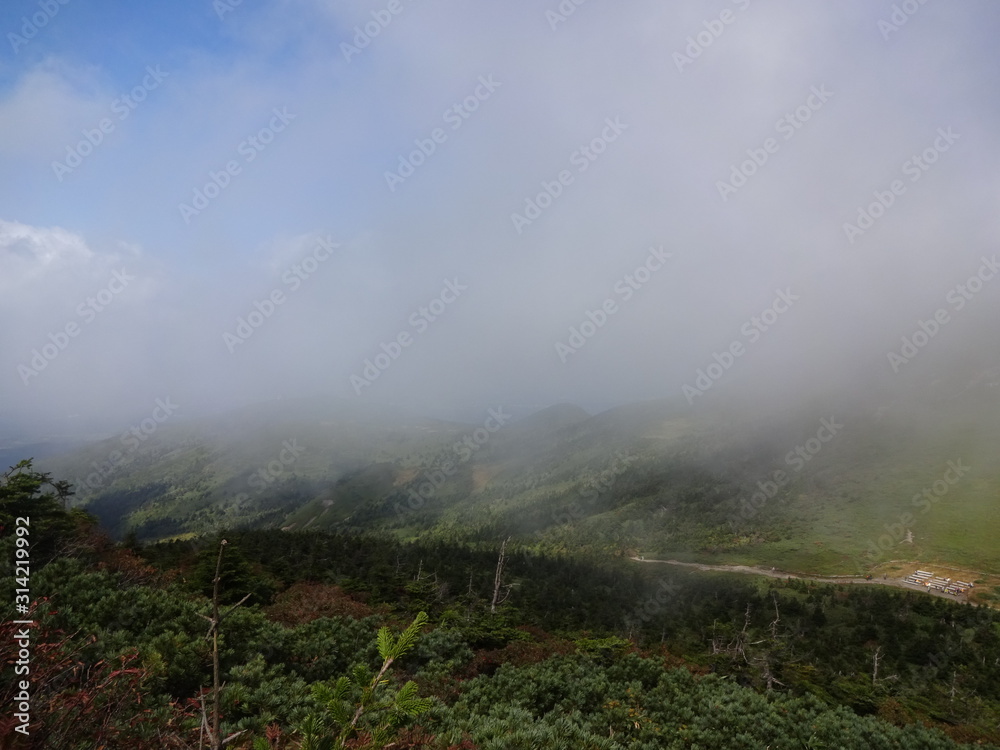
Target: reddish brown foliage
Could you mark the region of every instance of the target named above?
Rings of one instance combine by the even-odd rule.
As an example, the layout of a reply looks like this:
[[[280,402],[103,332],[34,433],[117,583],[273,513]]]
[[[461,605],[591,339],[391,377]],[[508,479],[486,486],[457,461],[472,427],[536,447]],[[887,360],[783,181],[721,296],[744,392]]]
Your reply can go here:
[[[146,564],[143,560],[130,550],[125,548],[112,547],[103,553],[98,564],[99,569],[122,575],[122,582],[123,586],[147,585],[158,576],[156,569]]]
[[[663,667],[668,670],[678,668],[683,668],[694,675],[706,675],[713,671],[711,667],[688,661],[681,657],[673,654],[665,647],[662,644],[647,650],[645,649],[638,649],[639,655],[645,658],[655,658],[662,659]]]
[[[62,554],[94,558],[98,569],[122,575],[124,585],[148,584],[158,575],[155,569],[147,564],[131,550],[117,545],[106,531],[88,520],[79,519],[73,534],[65,541]]]
[[[888,698],[879,703],[877,714],[879,718],[899,726],[905,726],[913,722],[913,718],[910,712],[895,698]]]
[[[85,654],[94,639],[76,639],[37,624],[30,627],[30,674],[16,677],[18,683],[23,679],[29,680],[30,708],[30,735],[26,737],[13,731],[17,721],[9,712],[0,717],[0,737],[4,738],[3,748],[56,750],[78,746],[84,740],[93,748],[127,747],[142,750],[185,747],[176,733],[178,724],[190,715],[173,705],[170,717],[156,716],[144,703],[144,683],[148,676],[136,653],[123,654],[114,661],[94,660]],[[18,644],[14,642],[15,633],[24,626],[5,621],[0,628],[0,659],[7,674],[11,673],[18,658]],[[19,687],[12,678],[6,687],[0,687],[0,699],[6,707],[11,705]],[[155,742],[139,739],[154,722],[163,730]],[[34,619],[34,611],[26,618]]]
[[[266,615],[272,620],[288,626],[295,626],[323,617],[346,617],[361,619],[376,614],[375,610],[343,591],[339,586],[328,584],[301,582],[293,585],[276,597],[275,602],[265,610]]]
[[[435,735],[429,733],[421,727],[417,726],[411,729],[404,730],[396,741],[386,747],[395,750],[418,750],[434,746]],[[447,750],[478,750],[478,746],[468,739],[464,739],[459,745],[450,745]]]
[[[482,674],[491,675],[503,664],[509,664],[520,667],[539,663],[555,655],[563,655],[573,653],[576,647],[572,642],[554,638],[541,642],[514,641],[499,649],[495,649],[478,651],[470,665],[466,667],[461,676],[464,679],[470,679]]]

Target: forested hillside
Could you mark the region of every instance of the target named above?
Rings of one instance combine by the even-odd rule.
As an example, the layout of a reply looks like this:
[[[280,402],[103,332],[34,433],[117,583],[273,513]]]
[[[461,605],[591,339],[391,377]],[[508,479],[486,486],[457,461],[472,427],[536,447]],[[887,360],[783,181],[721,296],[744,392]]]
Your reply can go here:
[[[428,537],[490,542],[511,536],[523,544],[566,550],[634,551],[689,560],[754,564],[815,573],[865,574],[891,559],[966,567],[978,571],[1000,571],[996,501],[1000,477],[993,458],[1000,449],[1000,414],[989,383],[979,382],[964,387],[836,409],[817,403],[807,410],[760,412],[732,405],[692,413],[675,402],[659,401],[622,406],[592,416],[566,403],[516,420],[500,406],[487,408],[480,423],[464,424],[421,418],[404,412],[329,401],[292,400],[259,405],[217,417],[162,426],[131,451],[116,438],[42,464],[44,469],[71,480],[80,503],[119,538],[133,532],[142,542],[210,533],[233,527],[387,532],[401,539]]]
[[[3,560],[13,560],[15,518],[31,517],[31,737],[20,739],[8,714],[2,731],[18,748],[193,748],[232,737],[226,748],[398,747],[408,748],[630,748],[951,748],[963,743],[1000,747],[1000,618],[991,610],[885,589],[688,573],[668,574],[603,554],[553,554],[512,542],[404,541],[382,534],[246,530],[158,544],[115,543],[84,513],[63,508],[67,487],[23,464],[4,475],[0,489]],[[3,634],[4,686],[13,686],[16,653],[10,633]],[[17,584],[9,568],[3,574],[8,599]]]

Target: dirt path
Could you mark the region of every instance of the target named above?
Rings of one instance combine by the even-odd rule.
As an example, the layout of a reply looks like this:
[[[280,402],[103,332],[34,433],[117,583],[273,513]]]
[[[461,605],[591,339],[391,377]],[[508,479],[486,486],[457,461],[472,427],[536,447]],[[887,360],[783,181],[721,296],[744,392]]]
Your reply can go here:
[[[703,571],[713,571],[760,575],[775,578],[790,578],[835,584],[864,584],[881,585],[927,593],[958,602],[969,602],[966,596],[948,594],[944,592],[904,583],[903,579],[891,578],[877,578],[867,579],[861,576],[821,576],[788,572],[765,568],[741,565],[720,565],[683,562],[675,560],[655,560],[632,557],[633,562],[656,563],[692,568]],[[974,606],[979,606],[970,602]]]

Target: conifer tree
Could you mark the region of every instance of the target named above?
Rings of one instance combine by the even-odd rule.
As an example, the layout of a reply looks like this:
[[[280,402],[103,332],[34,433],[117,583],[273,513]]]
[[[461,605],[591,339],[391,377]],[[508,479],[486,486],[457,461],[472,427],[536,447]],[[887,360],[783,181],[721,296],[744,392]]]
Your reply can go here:
[[[364,737],[365,748],[381,748],[389,742],[397,728],[409,718],[415,717],[429,709],[433,701],[418,696],[416,683],[409,681],[396,691],[390,691],[388,675],[393,663],[411,650],[428,618],[426,612],[420,612],[404,632],[394,639],[388,627],[382,627],[377,634],[378,651],[383,663],[375,676],[365,665],[356,665],[348,676],[341,676],[332,684],[317,684],[312,687],[313,696],[326,710],[326,715],[311,715],[300,725],[299,730],[303,737],[302,750],[337,750],[348,747],[349,740]]]

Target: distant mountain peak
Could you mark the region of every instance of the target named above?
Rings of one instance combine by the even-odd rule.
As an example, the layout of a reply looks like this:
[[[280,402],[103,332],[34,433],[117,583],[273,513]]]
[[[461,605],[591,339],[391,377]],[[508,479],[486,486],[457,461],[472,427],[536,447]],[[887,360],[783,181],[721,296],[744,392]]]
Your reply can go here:
[[[571,426],[589,419],[591,415],[584,409],[577,405],[569,403],[560,403],[540,410],[518,420],[515,424],[522,428],[535,429],[556,429]]]

